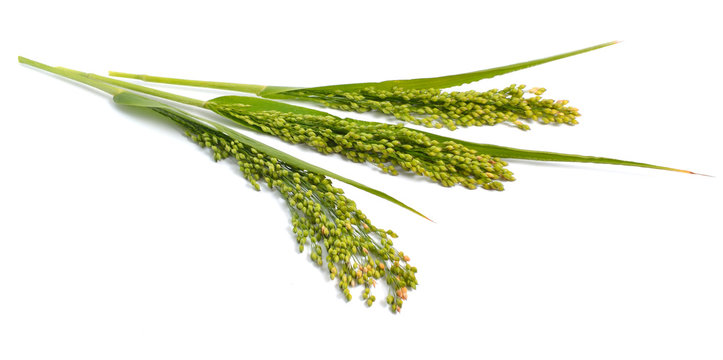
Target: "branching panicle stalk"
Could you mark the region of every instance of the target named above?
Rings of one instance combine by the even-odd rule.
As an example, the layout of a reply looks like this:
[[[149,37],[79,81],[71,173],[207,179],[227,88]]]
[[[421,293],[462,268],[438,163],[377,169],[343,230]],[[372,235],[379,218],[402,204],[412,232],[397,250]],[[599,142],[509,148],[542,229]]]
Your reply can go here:
[[[200,118],[168,105],[123,89],[127,89],[211,110],[248,129],[276,136],[287,142],[305,144],[324,154],[337,153],[355,162],[369,162],[394,175],[400,169],[424,176],[444,186],[462,185],[469,188],[502,189],[502,181],[515,180],[502,158],[548,161],[585,162],[643,167],[692,173],[688,171],[635,162],[606,158],[528,150],[468,142],[408,128],[401,124],[383,124],[338,117],[319,111],[259,98],[228,96],[202,101],[118,80],[46,65],[19,56],[20,62],[97,88],[111,94],[117,104],[153,110],[179,125],[190,139],[202,147],[211,149],[215,161],[234,159],[246,179],[259,191],[262,183],[279,193],[288,207],[299,252],[309,251],[311,260],[321,267],[325,266],[347,300],[352,298],[350,287],[363,286],[362,298],[369,307],[377,300],[370,290],[379,281],[387,282],[389,290],[386,301],[393,313],[400,311],[409,290],[417,288],[416,269],[409,264],[409,257],[393,247],[394,233],[376,227],[339,188],[334,187],[329,178],[337,179],[387,200],[423,216],[417,211],[384,193],[296,158],[241,134],[214,120]],[[154,81],[248,91],[267,98],[292,98],[316,102],[329,107],[356,112],[377,111],[392,115],[404,121],[431,127],[454,129],[459,126],[493,125],[507,122],[525,130],[529,127],[520,119],[530,119],[544,123],[575,124],[579,113],[565,102],[540,98],[545,89],[535,88],[525,92],[523,86],[512,85],[501,90],[457,92],[444,93],[441,89],[487,78],[611,45],[607,43],[597,46],[538,60],[469,73],[435,78],[339,85],[313,88],[295,88],[194,81],[114,73],[120,75]]]
[[[378,280],[386,282],[394,299],[391,309],[399,312],[408,289],[416,288],[416,268],[408,264],[409,258],[394,248],[390,237],[396,237],[395,233],[376,228],[356,206],[354,202],[344,196],[341,189],[333,187],[330,180],[323,176],[295,167],[246,145],[223,133],[193,126],[186,126],[186,134],[202,147],[210,148],[216,161],[232,158],[237,162],[246,179],[259,191],[261,182],[275,190],[285,199],[292,216],[292,223],[300,253],[309,248],[311,260],[321,267],[325,258],[331,279],[338,279],[338,286],[348,301],[352,296],[349,289],[355,286],[364,286],[364,301],[371,307],[376,298],[368,293]]]

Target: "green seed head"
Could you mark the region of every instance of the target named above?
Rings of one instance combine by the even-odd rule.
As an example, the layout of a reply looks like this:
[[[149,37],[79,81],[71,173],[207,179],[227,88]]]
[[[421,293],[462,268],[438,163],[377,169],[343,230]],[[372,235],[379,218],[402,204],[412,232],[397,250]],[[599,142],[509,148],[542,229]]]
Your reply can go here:
[[[310,259],[322,267],[325,251],[329,277],[333,280],[338,280],[338,285],[347,300],[351,299],[350,289],[358,285],[365,285],[362,296],[368,305],[376,300],[370,289],[376,285],[376,279],[383,279],[396,291],[416,281],[415,275],[409,268],[401,267],[391,259],[404,259],[405,255],[394,248],[389,237],[397,235],[393,232],[377,228],[357,207],[355,203],[344,195],[342,190],[334,187],[327,177],[285,163],[258,150],[244,145],[222,133],[190,126],[186,129],[190,138],[203,146],[211,147],[215,159],[225,159],[236,151],[233,156],[244,176],[256,188],[260,188],[258,182],[262,182],[278,192],[286,202],[290,211],[292,228],[297,240],[299,252],[303,252],[306,246],[311,246]],[[386,140],[383,149],[399,145],[395,141]]]
[[[397,87],[387,90],[376,89],[372,87],[345,92],[340,90],[332,91],[321,89],[305,89],[285,92],[302,100],[313,101],[334,109],[359,112],[376,111],[393,116],[400,120],[428,127],[440,128],[445,127],[453,131],[458,127],[495,125],[506,122],[524,130],[530,129],[528,125],[518,120],[534,120],[544,124],[555,123],[574,125],[579,114],[576,108],[566,106],[568,102],[564,100],[555,101],[539,98],[546,90],[542,88],[534,88],[524,91],[525,85],[511,85],[501,90],[495,89],[483,92],[472,91],[460,92],[444,92],[439,89],[409,89]],[[525,96],[526,93],[534,96]]]
[[[258,128],[264,132],[291,143],[304,143],[325,154],[338,153],[353,161],[372,163],[384,172],[396,176],[400,170],[426,177],[444,186],[460,185],[472,189],[479,188],[497,190],[504,188],[499,181],[510,181],[514,179],[511,173],[500,160],[477,152],[461,144],[451,141],[439,142],[431,139],[424,133],[398,125],[362,121],[328,115],[301,114],[275,111],[262,111],[250,112],[247,108],[234,105],[223,105],[210,103],[209,108],[218,113],[241,124]],[[298,178],[294,178],[294,186],[302,196],[311,197],[312,191],[306,191],[302,193]]]

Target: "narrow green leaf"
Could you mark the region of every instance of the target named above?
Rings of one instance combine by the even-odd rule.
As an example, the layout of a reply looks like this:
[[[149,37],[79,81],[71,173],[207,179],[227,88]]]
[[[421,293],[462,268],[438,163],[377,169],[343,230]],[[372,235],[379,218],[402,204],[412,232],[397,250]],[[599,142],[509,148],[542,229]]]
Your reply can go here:
[[[337,85],[305,88],[311,90],[341,90],[345,91],[373,87],[380,90],[387,90],[396,87],[400,87],[410,89],[427,89],[431,88],[440,89],[456,86],[481,80],[539,65],[549,62],[584,53],[612,45],[618,43],[618,41],[613,41],[578,50],[538,59],[504,66],[460,74],[428,78],[423,78],[404,80],[391,80],[387,81]],[[268,97],[274,97],[275,94],[283,95],[284,92],[290,90],[281,88],[267,87],[258,92],[258,95]]]
[[[443,136],[421,131],[431,138],[440,141],[454,141],[476,150],[481,153],[506,159],[519,159],[541,161],[568,162],[591,163],[619,165],[639,167],[681,172],[692,174],[697,174],[689,171],[649,164],[603,157],[590,156],[559,153],[543,151],[519,149],[515,148],[488,144],[481,144]]]

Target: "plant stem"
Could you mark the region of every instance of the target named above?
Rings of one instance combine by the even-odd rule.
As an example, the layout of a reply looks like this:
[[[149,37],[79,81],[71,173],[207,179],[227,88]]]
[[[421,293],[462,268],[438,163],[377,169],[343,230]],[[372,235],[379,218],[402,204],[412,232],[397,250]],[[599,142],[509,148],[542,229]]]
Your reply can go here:
[[[174,101],[198,107],[203,107],[205,103],[204,101],[159,90],[114,79],[62,67],[52,67],[23,57],[19,56],[18,61],[25,64],[92,86],[115,96],[125,91],[119,87]]]
[[[120,72],[109,71],[109,75],[111,76],[136,79],[148,82],[162,83],[178,85],[201,87],[235,91],[258,94],[267,87],[265,85],[241,84],[225,82],[205,81],[153,76],[145,75],[132,74]]]
[[[80,73],[72,70],[58,67],[53,67],[19,56],[18,59],[19,62],[45,71],[83,83],[103,91],[113,96],[123,93],[125,90],[84,76]]]
[[[18,58],[19,62],[54,74],[85,84],[103,91],[113,96],[115,101],[117,95],[124,94],[132,94],[122,88],[93,78],[90,74],[62,67],[54,67],[20,56]],[[189,120],[206,128],[212,126],[221,131],[229,131],[231,130],[213,122],[206,122],[185,113],[183,113],[185,120]],[[173,114],[166,113],[164,115],[173,119],[178,123],[178,118],[173,116]],[[173,100],[181,96],[169,93],[163,93],[168,95]],[[119,81],[125,87],[132,84]],[[185,99],[194,100],[203,105],[203,101],[188,98]],[[242,134],[236,134],[240,137],[244,137]],[[254,141],[249,138],[244,140]],[[155,89],[145,88],[151,90]]]
[[[77,72],[84,76],[93,79],[102,81],[111,84],[135,91],[181,103],[202,108],[204,107],[205,101],[200,100],[175,94],[139,85],[119,80],[98,75],[90,73],[83,73]]]

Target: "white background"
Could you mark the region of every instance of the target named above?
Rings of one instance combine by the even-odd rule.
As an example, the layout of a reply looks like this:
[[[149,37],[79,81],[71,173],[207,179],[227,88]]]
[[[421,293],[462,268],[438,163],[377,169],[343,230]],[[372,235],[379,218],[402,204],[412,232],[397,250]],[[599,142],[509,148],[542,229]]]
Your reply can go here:
[[[723,238],[721,230],[721,99],[720,11],[714,1],[494,2],[275,2],[27,1],[2,5],[0,187],[0,359],[143,359],[332,358],[641,359],[723,359]],[[401,234],[395,245],[410,255],[421,283],[397,316],[379,302],[368,310],[358,295],[347,304],[327,276],[296,251],[286,208],[272,191],[254,192],[231,164],[218,164],[158,117],[115,107],[107,96],[16,63],[17,54],[54,65],[101,73],[111,70],[252,83],[306,86],[444,75],[481,69],[565,52],[612,40],[625,40],[615,46],[463,87],[481,90],[518,83],[549,88],[548,97],[569,99],[584,114],[578,127],[533,125],[528,133],[504,126],[458,130],[450,135],[469,140],[525,148],[621,158],[693,170],[716,178],[606,165],[544,164],[513,160],[509,166],[518,179],[501,192],[444,188],[416,177],[382,175],[379,171],[261,136],[256,137],[293,154],[392,194],[436,220],[436,224],[338,182],[377,225]],[[224,92],[161,87],[206,100]],[[353,115],[362,119],[384,121],[372,115]]]

